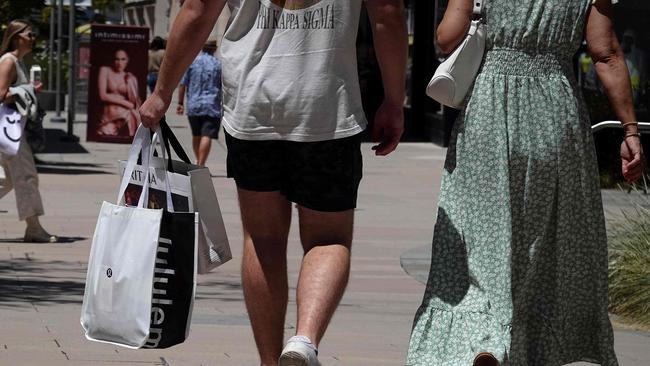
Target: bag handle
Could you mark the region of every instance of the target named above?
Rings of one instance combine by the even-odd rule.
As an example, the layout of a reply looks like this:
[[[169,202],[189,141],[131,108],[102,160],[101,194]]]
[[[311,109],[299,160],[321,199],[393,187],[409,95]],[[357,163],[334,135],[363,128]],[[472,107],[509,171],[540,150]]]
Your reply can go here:
[[[483,0],[473,0],[473,14],[477,16],[479,16],[482,14]]]
[[[160,122],[156,131],[160,130],[162,138],[161,139],[163,143],[163,149],[165,149],[167,153],[167,165],[166,171],[173,173],[175,173],[173,166],[171,149],[170,148],[170,143],[180,160],[190,165],[192,164],[189,158],[185,152],[182,146],[176,137],[167,123],[165,117],[163,117]],[[154,148],[154,156],[158,157],[157,156],[157,151],[155,151],[155,145]]]
[[[141,124],[140,124],[134,138],[129,152],[129,156],[123,175],[119,190],[116,204],[120,204],[123,200],[126,189],[129,184],[139,156],[142,150],[142,166],[145,171],[142,191],[138,203],[138,208],[144,208],[148,200],[149,179],[150,171],[149,167],[150,163],[151,137],[148,129]]]
[[[163,169],[165,176],[165,188],[167,205],[167,211],[172,213],[176,211],[175,210],[173,204],[170,181],[171,177],[168,170],[168,165],[167,152],[165,148],[161,148],[162,151]],[[157,139],[164,140],[164,135],[159,125],[152,139],[152,147],[151,151],[153,156],[155,144],[159,141]],[[169,162],[171,162],[170,158]]]
[[[167,123],[164,117],[161,120],[159,125],[162,132],[162,139],[168,154],[169,166],[171,170],[172,165],[171,160],[172,160],[170,146],[176,154],[178,158],[187,164],[192,164],[191,161],[180,143]]]

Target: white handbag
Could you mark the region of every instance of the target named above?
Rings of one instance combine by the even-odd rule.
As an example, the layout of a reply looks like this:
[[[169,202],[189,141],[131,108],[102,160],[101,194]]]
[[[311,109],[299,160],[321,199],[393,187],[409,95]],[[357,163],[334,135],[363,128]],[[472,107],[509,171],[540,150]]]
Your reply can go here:
[[[455,108],[461,108],[464,104],[465,98],[476,77],[479,68],[482,62],[485,50],[486,34],[485,26],[482,15],[482,9],[484,0],[475,0],[474,5],[473,14],[480,18],[472,21],[467,35],[463,41],[445,61],[440,64],[428,85],[426,91],[427,95],[444,105]]]

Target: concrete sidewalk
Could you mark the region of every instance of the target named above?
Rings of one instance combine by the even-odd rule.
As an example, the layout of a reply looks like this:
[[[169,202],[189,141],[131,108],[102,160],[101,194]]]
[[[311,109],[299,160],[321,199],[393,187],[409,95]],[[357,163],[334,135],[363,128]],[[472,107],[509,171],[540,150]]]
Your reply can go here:
[[[258,360],[244,305],[239,276],[242,234],[234,183],[225,177],[225,149],[221,140],[214,147],[208,163],[219,198],[235,258],[209,275],[200,276],[190,338],[183,344],[167,350],[133,350],[86,341],[79,323],[80,309],[91,237],[102,200],[114,201],[118,182],[116,161],[126,157],[126,145],[86,143],[61,147],[39,155],[41,188],[47,214],[41,219],[47,229],[63,237],[68,243],[52,245],[20,244],[24,227],[16,218],[15,200],[12,193],[0,201],[0,353],[0,366],[65,365],[257,365]],[[368,144],[364,145],[364,179],[361,185],[357,215],[351,279],[348,289],[320,347],[322,365],[403,365],[413,315],[421,300],[425,285],[418,281],[428,269],[428,248],[432,235],[436,199],[445,150],[430,144],[402,144],[397,152],[387,158],[374,158]],[[650,336],[645,333],[621,329],[615,334],[621,366],[646,366],[650,364]],[[290,236],[289,261],[291,296],[286,326],[287,337],[295,326],[295,288],[301,253],[295,223]],[[190,146],[190,132],[185,119],[170,115],[170,123],[185,146]],[[75,124],[76,133],[85,141],[85,124]],[[47,121],[47,129],[63,129],[65,125],[53,125]]]

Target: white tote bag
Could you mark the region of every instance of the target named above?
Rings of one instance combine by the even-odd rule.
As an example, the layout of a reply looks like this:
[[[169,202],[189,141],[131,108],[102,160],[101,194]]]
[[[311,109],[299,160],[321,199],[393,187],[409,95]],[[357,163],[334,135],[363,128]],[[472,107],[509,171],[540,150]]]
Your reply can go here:
[[[146,343],[150,330],[153,282],[151,278],[154,271],[163,211],[159,209],[150,209],[144,208],[147,197],[148,179],[144,178],[144,192],[141,196],[137,207],[127,207],[104,202],[99,215],[92,243],[81,316],[81,323],[88,339],[136,348],[142,347]],[[132,171],[136,164],[138,153],[142,150],[143,165],[149,166],[150,142],[149,129],[140,126],[137,132],[129,154],[129,158],[119,191],[117,202],[121,202]]]
[[[23,132],[25,123],[25,118],[16,110],[5,104],[0,104],[0,153],[11,156],[15,156],[18,151]]]

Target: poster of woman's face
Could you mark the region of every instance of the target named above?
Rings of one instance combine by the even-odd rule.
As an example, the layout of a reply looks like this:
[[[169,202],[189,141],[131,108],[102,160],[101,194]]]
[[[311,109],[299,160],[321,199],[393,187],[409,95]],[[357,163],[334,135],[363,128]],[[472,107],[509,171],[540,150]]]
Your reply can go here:
[[[137,111],[146,97],[146,80],[148,60],[148,28],[101,25],[93,25],[91,39],[90,70],[88,104],[88,117],[87,140],[91,141],[121,143],[131,143],[139,122]]]

